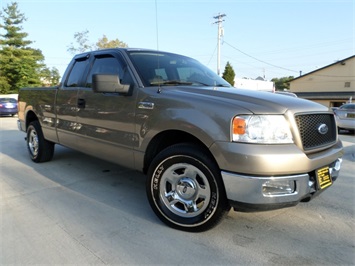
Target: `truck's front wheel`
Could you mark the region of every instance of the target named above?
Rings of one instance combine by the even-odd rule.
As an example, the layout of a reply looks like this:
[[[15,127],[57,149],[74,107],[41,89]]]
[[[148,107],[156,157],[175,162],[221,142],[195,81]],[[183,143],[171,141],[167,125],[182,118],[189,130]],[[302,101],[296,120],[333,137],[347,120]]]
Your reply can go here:
[[[207,230],[213,227],[219,223],[230,208],[226,198],[224,187],[222,183],[219,170],[214,161],[195,145],[187,144],[177,144],[162,151],[153,161],[148,171],[147,188],[147,193],[149,202],[156,215],[165,223],[170,226],[181,230],[198,232]]]
[[[30,156],[31,160],[38,163],[39,162],[44,162],[49,161],[52,159],[54,152],[54,143],[46,140],[47,139],[44,139],[43,133],[40,125],[38,121],[34,121],[29,124],[29,125],[27,129],[27,146]]]

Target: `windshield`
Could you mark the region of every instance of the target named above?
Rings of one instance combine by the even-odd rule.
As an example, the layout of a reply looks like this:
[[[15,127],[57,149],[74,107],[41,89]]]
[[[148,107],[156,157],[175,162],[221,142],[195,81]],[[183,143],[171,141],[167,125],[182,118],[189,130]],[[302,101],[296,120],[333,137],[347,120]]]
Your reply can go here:
[[[129,55],[139,74],[145,86],[174,85],[188,85],[222,87],[230,87],[230,84],[211,70],[200,63],[196,60],[191,58],[175,54],[151,51],[130,51]]]

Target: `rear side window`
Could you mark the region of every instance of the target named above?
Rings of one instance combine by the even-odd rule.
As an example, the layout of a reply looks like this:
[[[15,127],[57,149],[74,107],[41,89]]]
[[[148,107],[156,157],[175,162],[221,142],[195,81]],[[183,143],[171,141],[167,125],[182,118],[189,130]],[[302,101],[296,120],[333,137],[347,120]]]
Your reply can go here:
[[[75,61],[74,65],[69,75],[68,79],[66,83],[66,87],[78,87],[81,80],[83,76],[88,63],[88,60],[79,60]]]

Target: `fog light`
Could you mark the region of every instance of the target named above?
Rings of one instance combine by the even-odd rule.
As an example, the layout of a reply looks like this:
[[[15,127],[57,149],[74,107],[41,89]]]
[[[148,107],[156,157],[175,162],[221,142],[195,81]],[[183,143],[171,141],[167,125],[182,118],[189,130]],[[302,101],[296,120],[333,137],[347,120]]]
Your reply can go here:
[[[291,180],[270,180],[266,182],[265,182],[262,187],[263,193],[264,195],[269,196],[275,196],[286,195],[294,193],[296,188],[295,181]]]
[[[342,158],[338,158],[338,159],[335,164],[334,169],[337,171],[339,171],[341,167],[342,162]]]
[[[335,181],[337,177],[338,177],[342,162],[342,158],[339,158],[332,164],[333,166],[329,168],[329,173],[331,176],[334,182],[334,179]]]

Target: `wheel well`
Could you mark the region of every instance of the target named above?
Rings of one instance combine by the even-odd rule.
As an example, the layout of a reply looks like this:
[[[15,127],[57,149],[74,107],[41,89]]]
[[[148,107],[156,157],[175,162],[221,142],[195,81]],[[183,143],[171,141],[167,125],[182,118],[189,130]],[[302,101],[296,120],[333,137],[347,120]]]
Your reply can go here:
[[[30,123],[36,120],[38,120],[38,118],[35,114],[34,112],[30,111],[26,114],[26,131]]]
[[[143,171],[146,175],[150,164],[156,155],[163,150],[168,147],[175,144],[182,143],[192,143],[201,147],[201,149],[204,149],[206,153],[210,154],[212,159],[214,159],[212,155],[204,143],[194,136],[188,133],[182,131],[174,130],[165,131],[160,133],[153,138],[150,142],[147,148],[145,155],[144,162]]]

